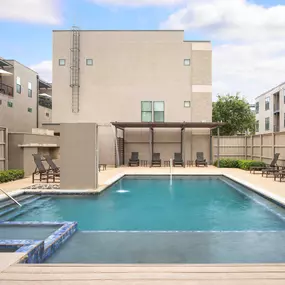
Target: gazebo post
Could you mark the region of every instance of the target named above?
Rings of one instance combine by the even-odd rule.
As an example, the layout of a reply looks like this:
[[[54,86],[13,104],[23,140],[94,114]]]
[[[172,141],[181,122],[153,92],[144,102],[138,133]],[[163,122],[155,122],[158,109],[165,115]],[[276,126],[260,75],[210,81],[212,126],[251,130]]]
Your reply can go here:
[[[116,169],[118,167],[117,162],[117,158],[118,160],[117,155],[117,147],[116,147],[118,139],[117,138],[117,127],[115,127],[115,167]]]
[[[219,169],[220,166],[220,129],[218,126],[217,131],[217,165]]]
[[[123,165],[125,165],[125,129],[122,129],[123,135]]]

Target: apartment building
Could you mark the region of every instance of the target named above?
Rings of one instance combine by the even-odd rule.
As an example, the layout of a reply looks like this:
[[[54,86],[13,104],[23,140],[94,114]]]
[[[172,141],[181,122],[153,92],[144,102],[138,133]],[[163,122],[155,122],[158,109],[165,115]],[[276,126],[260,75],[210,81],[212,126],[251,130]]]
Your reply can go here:
[[[259,134],[276,132],[285,131],[285,82],[276,87],[264,93],[256,98],[256,103],[255,107],[256,113],[256,133]]]
[[[38,74],[34,71],[15,60],[6,60],[0,57],[0,126],[8,128],[9,132],[31,132],[33,128],[41,127],[42,123],[51,122],[51,108],[43,107],[39,105],[39,93],[47,92],[51,93],[51,84],[48,83],[39,78]]]
[[[100,163],[114,164],[115,135],[110,122],[145,122],[149,123],[186,122],[212,122],[212,47],[210,41],[184,41],[184,31],[114,31],[80,30],[76,29],[70,30],[53,30],[53,125],[76,122],[94,122],[99,124],[99,133]],[[210,156],[210,129],[186,129],[184,136],[184,159],[195,159],[196,151],[203,151],[208,161]],[[161,153],[162,160],[172,158],[175,151],[180,153],[180,129],[159,128],[154,131],[154,144],[153,151]],[[147,128],[126,129],[124,138],[125,148],[124,158],[126,162],[132,151],[138,151],[141,159],[149,160],[149,150],[150,132]]]

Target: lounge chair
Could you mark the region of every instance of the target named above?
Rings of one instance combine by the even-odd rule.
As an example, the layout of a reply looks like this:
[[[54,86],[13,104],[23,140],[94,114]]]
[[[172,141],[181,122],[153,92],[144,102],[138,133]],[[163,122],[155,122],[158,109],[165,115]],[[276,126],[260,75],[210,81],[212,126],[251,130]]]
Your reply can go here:
[[[33,154],[35,165],[36,163],[36,167],[35,170],[32,174],[32,183],[36,182],[34,181],[36,180],[42,182],[42,181],[47,182],[48,180],[48,169],[46,169],[42,162],[42,158],[41,155],[37,154]],[[36,176],[39,175],[39,179],[35,179],[35,175]]]
[[[45,154],[44,159],[45,157],[47,164],[48,162],[49,168],[50,169],[55,172],[59,172],[60,170],[60,169],[54,162],[49,155],[46,155]]]
[[[151,161],[151,166],[157,166],[161,167],[161,164],[160,153],[153,153],[152,162]]]
[[[128,165],[131,166],[139,166],[139,153],[137,152],[132,152],[131,155],[131,159],[130,157]]]
[[[285,179],[285,170],[283,167],[283,169],[279,171],[274,173],[274,179],[276,182],[277,178],[279,178],[279,181],[282,182],[282,179]]]
[[[47,182],[49,182],[49,178],[51,178],[55,184],[56,180],[56,178],[60,178],[60,169],[54,162],[49,155],[47,155],[45,156],[44,157],[49,166],[48,173]]]
[[[254,166],[250,167],[250,173],[256,174],[255,173],[255,171],[261,171],[261,172],[265,169],[269,169],[269,168],[271,169],[279,167],[277,166],[277,162],[280,155],[280,153],[276,153],[275,152],[274,157],[271,163],[266,165],[267,166]]]
[[[182,154],[180,153],[174,153],[174,157],[173,164],[174,168],[176,166],[180,166],[184,167],[184,162],[182,158]]]
[[[204,160],[204,153],[202,152],[197,152],[196,154],[197,160],[196,158],[195,163],[196,167],[201,166],[199,165],[207,166],[208,164],[206,160],[205,158]]]

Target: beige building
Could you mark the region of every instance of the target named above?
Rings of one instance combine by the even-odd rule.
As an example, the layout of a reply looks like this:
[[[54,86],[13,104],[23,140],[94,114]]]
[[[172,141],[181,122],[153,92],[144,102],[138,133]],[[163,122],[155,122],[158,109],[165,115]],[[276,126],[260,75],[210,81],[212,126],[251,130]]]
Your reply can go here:
[[[83,122],[91,122],[99,124],[99,141],[100,163],[115,164],[115,132],[110,122],[152,122],[156,123],[169,122],[211,122],[212,118],[212,47],[210,41],[184,41],[184,31],[112,31],[80,30],[74,29],[53,31],[53,114],[52,121],[54,125],[62,123]],[[185,160],[195,159],[197,151],[203,151],[206,158],[210,160],[210,129],[186,129],[183,138],[184,146],[182,151]],[[154,141],[153,152],[161,152],[161,159],[166,160],[173,157],[174,152],[181,152],[181,129],[160,128],[154,130]],[[132,151],[138,151],[141,160],[150,160],[150,130],[145,128],[126,129],[124,140],[125,149],[124,160],[128,160]]]
[[[276,87],[264,93],[256,98],[256,133],[259,134],[276,132],[285,131],[285,82]]]
[[[0,126],[8,128],[9,132],[31,132],[33,128],[41,127],[42,123],[46,123],[51,121],[51,109],[42,107],[37,104],[39,104],[38,95],[42,92],[47,92],[51,93],[51,84],[47,83],[40,79],[37,73],[29,68],[14,60],[5,60],[0,57]]]

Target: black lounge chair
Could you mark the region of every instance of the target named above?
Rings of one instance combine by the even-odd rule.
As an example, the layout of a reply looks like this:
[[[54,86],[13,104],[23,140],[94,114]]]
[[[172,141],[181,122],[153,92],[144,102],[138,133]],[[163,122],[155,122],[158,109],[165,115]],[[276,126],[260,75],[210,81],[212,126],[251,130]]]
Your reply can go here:
[[[285,179],[285,168],[281,168],[283,169],[279,171],[274,173],[274,179],[276,182],[277,178],[279,178],[279,181],[282,182],[282,179]]]
[[[60,171],[56,172],[49,168],[50,169],[46,169],[42,161],[42,156],[39,154],[33,154],[35,165],[36,163],[36,168],[32,175],[32,183],[33,183],[37,180],[37,181],[49,183],[49,179],[52,179],[54,183],[55,181],[56,183],[56,177],[60,177]],[[36,175],[39,175],[39,179],[36,179],[35,178]]]
[[[48,178],[48,169],[46,169],[42,162],[42,156],[38,154],[33,154],[35,165],[36,163],[36,167],[35,170],[32,174],[32,183],[36,182],[34,181],[36,180],[40,182],[47,182]],[[35,179],[35,175],[36,176],[39,175],[39,179]]]
[[[153,153],[152,162],[151,161],[151,166],[157,166],[161,167],[161,164],[160,153]]]
[[[60,169],[54,162],[49,155],[45,155],[44,157],[49,166],[49,170],[51,170],[55,172],[59,172],[60,170]]]
[[[266,169],[274,169],[278,168],[277,164],[278,158],[279,160],[280,153],[276,153],[275,152],[274,157],[271,163],[266,165],[267,166],[254,166],[250,167],[250,173],[251,173],[255,174],[255,171],[261,171],[261,172]]]
[[[208,164],[206,160],[205,158],[204,160],[204,153],[202,152],[197,152],[196,155],[197,159],[196,157],[195,163],[196,167],[201,166],[199,165],[207,166]]]
[[[174,153],[174,157],[173,164],[174,168],[176,166],[180,166],[184,167],[184,162],[182,158],[182,154],[180,153]]]
[[[137,152],[132,152],[131,155],[131,159],[130,157],[128,165],[131,166],[139,166],[139,153]]]

